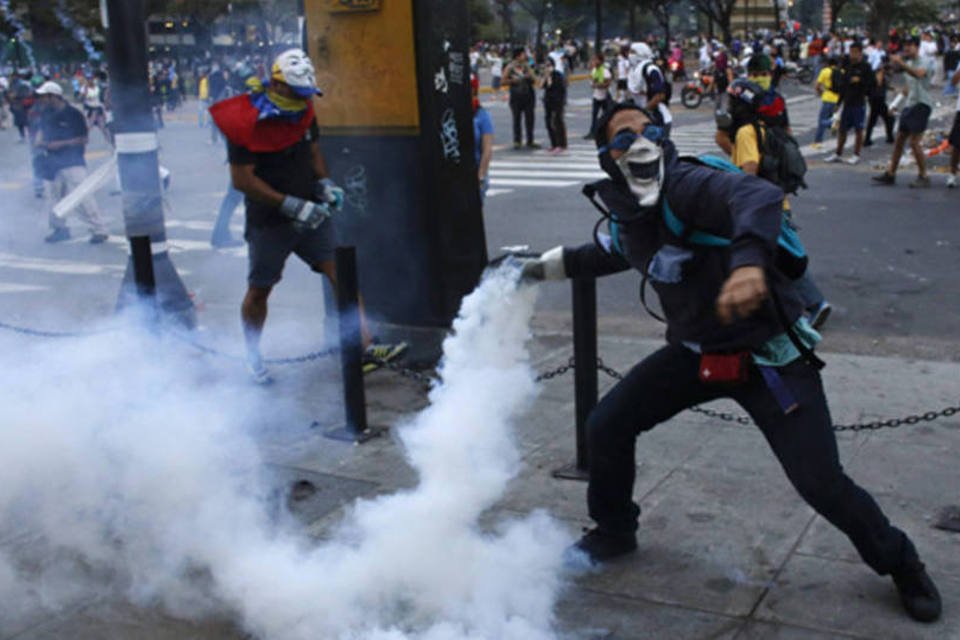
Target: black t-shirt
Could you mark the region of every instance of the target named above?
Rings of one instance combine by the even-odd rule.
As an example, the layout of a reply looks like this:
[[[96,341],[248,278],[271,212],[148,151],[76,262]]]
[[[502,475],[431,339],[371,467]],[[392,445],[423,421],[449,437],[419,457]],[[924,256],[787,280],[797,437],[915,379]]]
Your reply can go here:
[[[254,165],[254,174],[280,193],[308,200],[313,198],[315,184],[318,178],[314,171],[311,144],[317,140],[319,133],[315,121],[300,141],[280,151],[257,153],[240,146],[228,143],[228,157],[230,164],[245,165]],[[247,224],[254,227],[275,226],[292,222],[288,218],[279,213],[278,209],[245,197]]]
[[[865,105],[866,97],[870,94],[875,83],[875,75],[869,64],[862,59],[859,63],[848,63],[844,70],[844,76],[842,96],[842,100],[845,105],[851,107],[861,107]]]
[[[47,109],[41,114],[40,121],[41,132],[44,142],[60,141],[76,138],[85,138],[88,133],[88,129],[85,118],[80,111],[67,104],[59,110]],[[46,151],[46,161],[49,170],[54,173],[68,167],[79,166],[85,166],[84,155],[85,144],[82,143]]]

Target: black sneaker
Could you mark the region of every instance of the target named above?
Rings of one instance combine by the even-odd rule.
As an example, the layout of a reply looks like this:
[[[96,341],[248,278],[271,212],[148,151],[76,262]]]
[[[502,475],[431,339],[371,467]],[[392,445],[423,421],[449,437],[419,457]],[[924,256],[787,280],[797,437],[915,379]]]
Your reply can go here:
[[[922,562],[893,574],[892,577],[899,594],[903,607],[912,618],[920,622],[933,622],[940,617],[942,609],[941,597],[934,583],[925,570],[923,563]]]
[[[589,530],[573,545],[573,549],[585,554],[594,565],[632,552],[637,549],[636,535],[632,532],[627,533],[606,531],[596,527]]]
[[[895,176],[885,172],[880,174],[876,175],[871,178],[873,182],[883,185],[891,185],[895,184]]]
[[[56,243],[65,241],[70,239],[71,236],[68,228],[55,228],[49,235],[44,238],[45,242],[50,243]]]

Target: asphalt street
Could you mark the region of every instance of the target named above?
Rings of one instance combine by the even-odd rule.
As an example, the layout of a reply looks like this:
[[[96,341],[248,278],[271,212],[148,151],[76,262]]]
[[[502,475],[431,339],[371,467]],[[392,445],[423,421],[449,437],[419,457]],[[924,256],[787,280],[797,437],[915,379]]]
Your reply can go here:
[[[810,87],[785,86],[795,131],[809,156],[809,189],[793,200],[796,217],[812,259],[811,271],[835,308],[825,332],[826,350],[855,353],[960,360],[960,285],[954,276],[960,269],[960,220],[956,205],[960,192],[946,190],[943,174],[933,173],[934,187],[919,192],[906,187],[914,169],[904,166],[897,187],[872,187],[869,177],[890,151],[884,143],[869,149],[860,166],[823,164],[827,148],[815,152],[810,147],[818,104]],[[78,221],[71,222],[76,238],[63,245],[45,245],[47,203],[32,196],[27,147],[16,143],[16,133],[0,130],[0,193],[4,202],[4,224],[0,226],[0,297],[6,310],[0,320],[59,329],[58,294],[65,286],[78,295],[71,313],[81,321],[110,315],[126,259],[118,197],[110,194],[112,184],[99,191],[98,199],[114,235],[105,246],[90,246]],[[588,242],[597,215],[579,192],[584,183],[601,177],[592,142],[583,139],[590,113],[589,88],[585,82],[571,83],[567,120],[571,147],[565,156],[550,156],[545,150],[513,151],[510,136],[510,114],[506,103],[489,94],[482,97],[494,120],[496,146],[485,213],[487,241],[491,256],[500,253],[502,247],[524,245],[541,251],[556,245]],[[245,247],[213,252],[208,236],[227,182],[223,146],[210,144],[208,134],[197,127],[195,106],[191,102],[167,119],[167,127],[160,131],[162,162],[173,171],[167,219],[172,259],[202,308],[224,311],[199,315],[205,327],[221,316],[229,345],[240,338],[235,313],[243,292],[246,257]],[[623,334],[651,337],[662,336],[662,326],[646,315],[638,301],[638,279],[631,273],[602,279],[598,287],[600,324]],[[282,285],[271,299],[272,322],[295,321],[304,313],[320,313],[323,304],[314,274],[292,260]],[[683,153],[714,151],[712,106],[705,104],[698,111],[675,107],[674,139]],[[570,325],[570,295],[568,286],[556,284],[543,287],[536,321],[550,328]],[[282,333],[294,342],[274,345],[269,331],[265,347],[296,351],[314,344],[322,329]],[[87,157],[92,168],[105,161],[110,154],[99,133],[93,131]],[[948,127],[953,102],[939,108],[935,131]],[[541,108],[537,108],[537,140],[546,143]],[[238,210],[233,220],[235,235],[240,235],[242,215]],[[942,154],[933,160],[941,171],[947,160]]]
[[[957,205],[960,193],[944,188],[945,155],[933,158],[933,187],[919,192],[906,186],[916,173],[913,165],[901,168],[897,187],[873,186],[869,179],[889,157],[891,147],[882,142],[864,151],[864,160],[859,166],[825,164],[822,160],[836,143],[831,137],[819,151],[811,147],[819,101],[810,88],[788,81],[784,87],[794,131],[809,161],[808,188],[792,201],[794,212],[811,259],[811,271],[835,310],[826,328],[824,348],[835,351],[960,359],[955,337],[960,334],[960,285],[955,275],[960,267],[960,217]],[[553,156],[544,151],[512,150],[511,117],[507,103],[487,95],[482,102],[491,112],[495,127],[496,149],[491,171],[491,190],[485,209],[488,246],[494,256],[504,247],[528,246],[538,252],[557,245],[589,242],[598,214],[579,192],[585,182],[604,177],[598,167],[593,142],[581,138],[589,128],[590,98],[587,82],[572,82],[566,117],[571,147],[565,156]],[[601,323],[643,336],[660,336],[663,327],[646,315],[639,302],[639,279],[631,273],[607,277],[597,286]],[[713,142],[712,102],[705,102],[697,111],[674,104],[674,140],[681,153],[719,152]],[[542,317],[561,324],[569,320],[570,294],[567,286],[546,286],[540,301]],[[931,129],[949,130],[953,99],[945,98]],[[537,105],[537,141],[547,147],[542,107]]]

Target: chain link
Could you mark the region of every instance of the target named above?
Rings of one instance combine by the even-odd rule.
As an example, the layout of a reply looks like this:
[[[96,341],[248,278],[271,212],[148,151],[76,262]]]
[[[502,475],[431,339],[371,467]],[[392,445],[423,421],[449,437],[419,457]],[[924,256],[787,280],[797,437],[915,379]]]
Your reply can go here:
[[[0,329],[6,330],[16,333],[33,337],[54,338],[77,338],[94,336],[110,332],[116,329],[111,328],[89,331],[75,331],[71,332],[39,330],[10,324],[0,321]]]
[[[877,430],[887,428],[898,428],[905,425],[913,425],[923,422],[930,422],[960,414],[960,406],[949,406],[939,410],[910,415],[899,418],[892,418],[859,423],[833,425],[833,430],[837,432],[853,432]],[[698,406],[688,408],[689,411],[726,422],[732,422],[743,425],[750,425],[753,421],[749,417]],[[575,368],[575,362],[572,356],[565,365],[542,373],[535,379],[539,381],[554,378]],[[598,357],[596,363],[597,369],[614,379],[624,380],[623,374],[606,365],[602,359]]]
[[[552,370],[542,372],[535,377],[535,382],[538,382],[555,378],[562,375],[575,368],[574,356],[571,356],[565,365],[562,365]]]

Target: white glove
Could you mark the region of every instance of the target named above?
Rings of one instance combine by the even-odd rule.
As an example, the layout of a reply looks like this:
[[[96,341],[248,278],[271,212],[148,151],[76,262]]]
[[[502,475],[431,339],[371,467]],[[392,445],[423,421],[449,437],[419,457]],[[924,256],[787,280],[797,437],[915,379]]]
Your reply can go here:
[[[281,213],[292,220],[295,227],[299,230],[312,230],[317,228],[331,215],[328,206],[324,204],[316,203],[292,196],[286,196],[280,207]]]
[[[334,211],[341,211],[345,200],[345,193],[343,189],[338,186],[329,178],[323,178],[317,182],[314,189],[315,199],[319,203],[328,205],[328,207]]]
[[[564,250],[563,246],[557,246],[544,253],[538,258],[529,258],[521,260],[521,280],[528,282],[550,280],[561,280],[567,278],[563,260]]]

